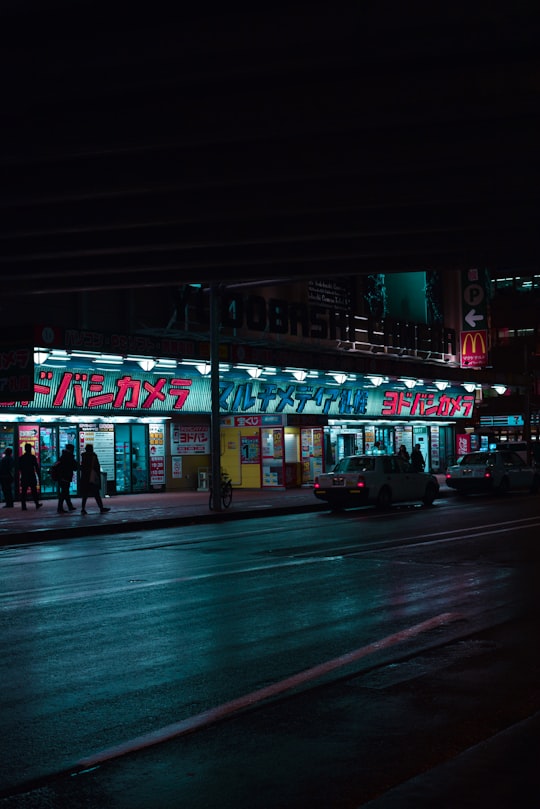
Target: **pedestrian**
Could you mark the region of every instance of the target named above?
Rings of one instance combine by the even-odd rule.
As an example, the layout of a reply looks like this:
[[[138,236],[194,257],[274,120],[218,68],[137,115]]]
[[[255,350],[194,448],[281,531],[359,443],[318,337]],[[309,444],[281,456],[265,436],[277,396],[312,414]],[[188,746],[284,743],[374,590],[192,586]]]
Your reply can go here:
[[[24,445],[24,452],[19,458],[19,469],[21,489],[21,506],[22,510],[27,510],[26,503],[28,489],[30,489],[36,508],[39,509],[43,505],[39,500],[37,488],[38,481],[41,482],[41,475],[40,468],[35,455],[32,451],[32,446],[29,442]]]
[[[421,452],[420,445],[416,444],[411,454],[411,465],[414,472],[420,472],[424,471],[425,463],[424,457]]]
[[[71,500],[70,491],[70,487],[73,477],[73,473],[78,470],[78,464],[74,456],[74,444],[67,443],[56,465],[58,472],[57,478],[59,487],[59,493],[57,513],[67,513],[63,506],[65,504],[70,511],[77,510]]]
[[[81,458],[81,493],[82,497],[81,510],[81,515],[87,515],[86,502],[89,497],[94,497],[101,513],[109,512],[110,508],[104,506],[100,493],[101,479],[101,470],[99,460],[97,455],[93,449],[93,445],[87,444],[84,452]]]
[[[7,447],[1,460],[0,461],[0,483],[5,501],[4,508],[13,508],[14,504],[13,494],[14,462],[12,455],[12,449]]]
[[[399,448],[398,454],[399,459],[407,463],[410,461],[410,456],[405,446],[405,445],[402,444]]]

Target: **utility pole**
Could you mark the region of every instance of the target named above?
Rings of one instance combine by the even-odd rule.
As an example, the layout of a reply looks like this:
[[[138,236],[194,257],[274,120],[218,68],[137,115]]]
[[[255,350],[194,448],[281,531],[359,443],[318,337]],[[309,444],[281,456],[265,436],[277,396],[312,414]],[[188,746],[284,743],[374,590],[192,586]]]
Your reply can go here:
[[[221,449],[220,426],[219,377],[219,340],[220,318],[220,289],[218,283],[212,283],[210,287],[210,353],[211,375],[211,471],[212,478],[211,483],[213,491],[213,510],[218,512],[222,511],[221,492]]]

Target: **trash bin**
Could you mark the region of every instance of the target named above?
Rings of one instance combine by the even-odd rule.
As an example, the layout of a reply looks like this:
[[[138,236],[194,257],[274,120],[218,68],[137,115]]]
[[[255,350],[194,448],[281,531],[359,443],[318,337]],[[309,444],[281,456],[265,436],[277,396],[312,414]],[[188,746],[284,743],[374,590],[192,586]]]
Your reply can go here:
[[[107,473],[102,471],[101,472],[101,487],[100,491],[103,498],[104,497],[108,496],[107,489]]]

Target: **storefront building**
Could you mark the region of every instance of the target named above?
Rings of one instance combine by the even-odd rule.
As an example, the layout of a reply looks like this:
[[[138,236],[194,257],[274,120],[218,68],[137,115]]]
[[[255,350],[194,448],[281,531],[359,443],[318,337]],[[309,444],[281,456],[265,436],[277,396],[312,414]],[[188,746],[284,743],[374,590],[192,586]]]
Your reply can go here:
[[[262,368],[259,378],[253,378],[246,368],[224,367],[220,376],[221,464],[236,487],[250,488],[310,486],[316,475],[348,453],[373,452],[375,443],[380,441],[386,452],[395,452],[403,443],[409,451],[419,442],[428,467],[440,472],[452,458],[456,427],[470,422],[476,395],[459,386],[421,384],[413,381],[350,374],[339,378],[314,369],[298,380],[298,372]],[[206,489],[210,481],[211,388],[208,365],[169,362],[144,372],[139,365],[116,358],[117,365],[107,365],[104,356],[91,363],[59,351],[36,367],[34,400],[0,403],[0,451],[10,445],[17,459],[29,442],[42,470],[41,496],[54,497],[57,489],[48,472],[67,442],[75,444],[78,459],[87,444],[94,444],[104,475],[103,487],[109,495],[180,489]],[[71,487],[76,494],[78,483],[74,481]]]
[[[389,453],[420,444],[427,468],[439,473],[456,457],[456,435],[472,432],[475,405],[481,397],[481,370],[460,367],[458,322],[443,317],[455,299],[435,273],[412,273],[405,279],[375,275],[361,282],[315,281],[289,289],[225,290],[219,298],[219,350],[211,350],[208,297],[202,288],[185,292],[169,322],[176,330],[126,334],[47,325],[33,326],[34,365],[30,372],[29,352],[4,351],[2,370],[19,357],[21,368],[9,376],[0,374],[4,401],[0,403],[0,449],[12,445],[15,459],[30,442],[42,468],[42,495],[54,497],[55,487],[47,472],[67,442],[75,444],[78,459],[87,444],[92,442],[101,462],[109,495],[209,488],[216,421],[220,422],[220,464],[236,487],[252,488],[310,486],[317,474],[348,454],[373,451],[377,442]],[[219,366],[219,404],[212,395],[211,371]],[[144,322],[164,314],[154,303],[155,310],[145,309]],[[33,397],[21,394],[33,386]],[[13,389],[13,402],[4,394]]]

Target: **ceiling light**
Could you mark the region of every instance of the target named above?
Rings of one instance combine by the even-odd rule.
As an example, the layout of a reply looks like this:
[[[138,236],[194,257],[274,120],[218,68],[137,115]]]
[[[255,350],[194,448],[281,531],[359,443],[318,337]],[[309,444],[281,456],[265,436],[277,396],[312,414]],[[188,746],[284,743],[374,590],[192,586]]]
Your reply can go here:
[[[337,374],[332,374],[333,378],[335,379],[337,383],[341,385],[345,383],[346,382],[348,378],[347,374],[343,373],[335,373]]]
[[[434,383],[438,390],[443,391],[449,386],[449,382],[445,380],[439,380]]]
[[[139,365],[143,371],[148,372],[152,370],[156,366],[156,362],[154,359],[146,358],[137,361]]]
[[[404,378],[400,380],[408,389],[410,389],[414,388],[416,384],[416,380],[412,379]]]
[[[307,373],[305,370],[295,370],[291,371],[292,374],[296,380],[302,382],[306,379]]]
[[[251,378],[256,379],[260,377],[262,373],[262,368],[258,367],[251,367],[246,369],[246,371],[249,375]]]
[[[49,351],[38,350],[34,351],[34,363],[38,365],[43,364],[47,360],[49,356]]]
[[[375,387],[379,387],[384,381],[384,378],[381,376],[369,376],[367,377]]]
[[[464,383],[463,386],[465,390],[469,393],[471,393],[476,390],[476,385],[473,383]]]
[[[502,395],[506,392],[507,388],[506,386],[498,384],[492,386],[493,390],[494,390],[498,393],[496,394]]]
[[[195,365],[196,368],[202,376],[207,376],[209,375],[211,371],[211,367],[210,363],[203,363]]]
[[[171,359],[158,359],[157,364],[159,368],[176,368],[177,364],[177,360]]]

